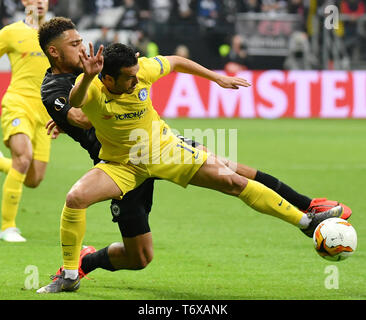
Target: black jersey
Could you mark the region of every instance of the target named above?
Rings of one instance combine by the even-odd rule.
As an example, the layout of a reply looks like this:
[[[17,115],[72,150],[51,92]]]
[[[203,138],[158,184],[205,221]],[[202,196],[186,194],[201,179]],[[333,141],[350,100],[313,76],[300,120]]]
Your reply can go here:
[[[71,107],[69,104],[69,95],[78,74],[52,74],[51,69],[48,69],[44,78],[41,88],[41,93],[42,101],[48,112],[51,117],[62,130],[76,141],[79,142],[82,147],[88,151],[95,164],[99,162],[100,160],[98,156],[101,145],[96,136],[94,127],[87,130],[69,124],[67,118],[67,114]]]

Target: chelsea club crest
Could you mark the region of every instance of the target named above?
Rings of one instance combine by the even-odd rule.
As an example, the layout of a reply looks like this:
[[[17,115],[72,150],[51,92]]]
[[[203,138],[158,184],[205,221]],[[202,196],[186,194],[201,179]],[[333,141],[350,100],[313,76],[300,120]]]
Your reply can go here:
[[[146,88],[143,88],[139,91],[138,96],[141,101],[145,101],[147,99],[148,93]]]

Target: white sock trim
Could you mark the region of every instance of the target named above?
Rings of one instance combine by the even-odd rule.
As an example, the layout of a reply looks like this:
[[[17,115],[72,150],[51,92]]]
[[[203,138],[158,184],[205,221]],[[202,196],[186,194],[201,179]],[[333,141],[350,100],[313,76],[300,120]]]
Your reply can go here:
[[[72,270],[64,269],[65,273],[65,278],[71,279],[74,280],[77,278],[78,274],[78,270],[76,269],[77,270]]]
[[[308,215],[304,213],[298,225],[300,229],[306,229],[309,225],[312,220],[312,219],[308,217]]]

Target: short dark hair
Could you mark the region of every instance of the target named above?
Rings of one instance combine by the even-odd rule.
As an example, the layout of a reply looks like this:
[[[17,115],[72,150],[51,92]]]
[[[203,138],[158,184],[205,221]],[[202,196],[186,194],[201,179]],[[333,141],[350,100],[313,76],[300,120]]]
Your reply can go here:
[[[115,79],[117,79],[120,74],[120,69],[126,67],[131,67],[137,64],[138,60],[137,59],[135,50],[131,47],[120,43],[115,43],[107,46],[103,51],[104,61],[103,69],[101,73],[104,78],[106,74],[109,75]]]
[[[76,29],[75,25],[71,19],[63,17],[54,17],[40,26],[38,33],[38,37],[40,46],[45,54],[48,56],[47,49],[48,46],[51,41],[61,36],[63,32],[69,30]]]

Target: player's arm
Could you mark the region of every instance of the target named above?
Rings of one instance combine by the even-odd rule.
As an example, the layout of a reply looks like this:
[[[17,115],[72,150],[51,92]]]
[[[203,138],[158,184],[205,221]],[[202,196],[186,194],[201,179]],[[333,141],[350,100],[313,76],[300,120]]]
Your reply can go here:
[[[0,30],[0,57],[1,57],[8,52],[9,48],[9,44],[8,43],[9,39],[11,39],[7,33],[7,28],[5,27]]]
[[[71,108],[67,111],[67,115],[66,117],[69,124],[88,130],[92,128],[92,124],[91,123],[87,117],[80,109],[75,108]],[[56,123],[54,119],[50,119],[46,124],[47,134],[52,136],[52,139],[56,139],[59,135],[59,134],[64,132],[62,128]]]
[[[71,107],[67,114],[67,120],[71,125],[75,126],[88,130],[88,129],[92,128],[92,124],[88,118],[83,112],[81,109]]]
[[[52,140],[53,139],[55,139],[60,135],[58,134],[63,133],[63,131],[56,123],[53,119],[52,119],[47,122],[45,127],[47,130],[47,135],[51,135]]]
[[[52,119],[57,125],[61,129],[63,129],[64,125],[68,124],[79,127],[83,129],[90,129],[92,125],[88,118],[81,109],[74,108],[70,106],[68,99],[69,91],[69,86],[62,83],[59,83],[52,86],[42,85],[41,91],[42,101]],[[49,135],[53,128],[49,125],[45,128],[51,129]],[[57,89],[55,86],[57,85]]]
[[[94,49],[92,43],[89,43],[90,55],[88,56],[85,49],[84,49],[79,53],[79,57],[83,65],[83,69],[84,73],[82,76],[80,81],[76,83],[70,92],[69,101],[71,106],[75,108],[81,108],[86,102],[88,98],[88,90],[95,76],[99,74],[102,70],[103,66],[103,55],[102,57],[103,46],[101,45],[96,55],[94,55]]]
[[[183,73],[187,73],[199,76],[215,82],[223,88],[238,89],[240,86],[247,87],[251,85],[244,79],[239,77],[232,77],[220,74],[210,70],[195,62],[189,59],[183,57],[177,56],[166,56],[169,62],[171,67],[171,71],[174,71]]]
[[[81,108],[86,102],[88,98],[88,89],[94,77],[95,76],[91,77],[89,76],[84,74],[79,82],[77,82],[70,92],[69,98],[69,102],[72,107],[75,108]]]
[[[87,130],[92,128],[92,125],[88,118],[84,115],[80,115],[75,112],[71,112],[70,116],[68,111],[67,120],[72,126],[77,126],[83,129]],[[64,133],[64,131],[61,126],[60,126],[56,123],[54,119],[52,119],[47,122],[45,127],[47,130],[47,135],[51,135],[52,139],[57,139],[60,133]],[[73,110],[82,111],[79,109],[71,108],[70,111]],[[73,117],[73,120],[68,119]]]

